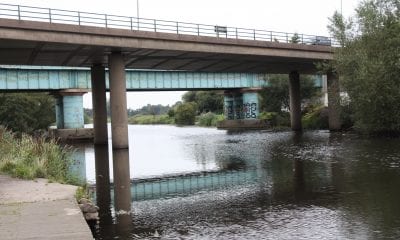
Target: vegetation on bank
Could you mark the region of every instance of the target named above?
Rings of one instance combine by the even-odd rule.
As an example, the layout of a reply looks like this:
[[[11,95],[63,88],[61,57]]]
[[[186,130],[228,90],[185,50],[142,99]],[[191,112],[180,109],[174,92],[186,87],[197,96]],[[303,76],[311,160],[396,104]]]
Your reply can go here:
[[[355,121],[354,128],[362,132],[373,134],[385,134],[396,135],[400,134],[400,121],[399,117],[400,109],[400,64],[399,60],[400,38],[400,5],[398,0],[367,0],[361,2],[356,9],[356,15],[346,21],[338,11],[333,15],[329,29],[334,37],[338,40],[342,47],[336,48],[333,62],[325,64],[324,69],[331,69],[338,73],[344,91],[348,93],[350,101],[345,106],[344,112],[353,112],[349,115]],[[348,123],[349,118],[343,118]]]
[[[18,136],[9,130],[5,129],[4,127],[0,127],[0,172],[6,173],[14,177],[25,179],[46,178],[53,181],[78,185],[80,183],[78,179],[69,173],[69,167],[72,162],[68,147],[59,146],[55,140],[46,140],[43,138],[35,138],[26,134],[22,134]]]
[[[223,114],[217,114],[210,112],[206,113],[204,113],[198,116],[196,121],[198,126],[209,127],[213,127],[217,126],[217,123],[224,120],[225,118]]]
[[[174,124],[174,118],[172,118],[166,114],[161,114],[163,115],[135,115],[131,117],[128,118],[128,123],[131,124]]]
[[[31,134],[35,131],[41,129],[46,129],[51,124],[55,122],[55,101],[53,97],[45,93],[0,93],[0,125],[4,126],[16,133],[27,133]]]

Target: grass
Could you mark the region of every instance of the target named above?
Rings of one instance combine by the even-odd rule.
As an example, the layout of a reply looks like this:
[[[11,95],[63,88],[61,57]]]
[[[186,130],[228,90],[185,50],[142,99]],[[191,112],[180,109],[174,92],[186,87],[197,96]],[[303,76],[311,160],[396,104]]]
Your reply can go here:
[[[132,117],[129,118],[128,121],[129,124],[174,124],[174,118],[169,117],[167,114],[164,114],[160,115],[136,115]]]
[[[197,118],[197,122],[199,126],[210,127],[214,127],[218,124],[217,123],[224,120],[224,115],[222,114],[217,114],[210,112],[199,115]]]
[[[43,138],[34,138],[30,135],[24,134],[18,137],[13,133],[3,127],[0,127],[0,172],[8,174],[14,177],[25,179],[46,178],[50,181],[79,185],[78,178],[73,176],[69,172],[69,167],[72,162],[71,156],[68,148],[58,145],[55,140],[46,140]]]

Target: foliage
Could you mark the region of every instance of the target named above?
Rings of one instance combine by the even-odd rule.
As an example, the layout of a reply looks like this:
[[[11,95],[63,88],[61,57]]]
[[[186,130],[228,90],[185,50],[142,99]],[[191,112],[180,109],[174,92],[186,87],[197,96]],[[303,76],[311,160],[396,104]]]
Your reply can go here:
[[[328,111],[326,107],[322,106],[318,106],[314,108],[311,108],[308,112],[303,115],[302,120],[302,124],[303,128],[308,129],[327,129],[329,128],[328,117]]]
[[[298,33],[294,33],[294,34],[291,38],[289,42],[292,43],[296,43],[296,44],[301,42],[301,41],[300,37]]]
[[[91,197],[89,193],[88,186],[89,185],[85,184],[81,186],[79,186],[76,190],[75,195],[75,199],[76,199],[78,203],[82,198],[91,199]]]
[[[194,125],[195,121],[197,105],[195,103],[191,102],[186,102],[188,103],[183,103],[177,106],[175,112],[175,123],[179,125]]]
[[[128,118],[128,123],[131,124],[172,124],[174,123],[174,119],[173,117],[169,117],[167,114],[163,114],[161,115],[136,115]]]
[[[93,123],[93,119],[92,114],[93,114],[92,109],[84,109],[84,124],[88,124]]]
[[[287,112],[261,112],[259,118],[262,120],[266,120],[269,122],[270,126],[274,128],[279,127],[290,127],[290,114]]]
[[[217,123],[224,120],[224,115],[222,114],[217,114],[210,112],[206,113],[204,113],[199,116],[198,117],[198,125],[200,126],[204,126],[208,127],[213,126],[217,126]]]
[[[51,140],[47,141],[42,138],[34,138],[26,134],[22,134],[21,137],[17,137],[10,131],[0,126],[0,171],[11,175],[15,177],[26,179],[43,178],[63,183],[69,183],[76,184],[76,178],[68,173],[70,164],[73,163],[67,147],[60,147],[55,140]]]
[[[55,122],[55,102],[52,96],[42,93],[2,93],[0,96],[0,125],[6,126],[13,131],[21,133],[32,133],[36,130],[45,129],[51,124]]]
[[[360,130],[369,133],[400,133],[400,121],[399,117],[400,109],[400,21],[400,5],[398,0],[367,0],[360,3],[356,11],[356,15],[351,20],[344,20],[340,13],[335,13],[331,20],[331,24],[329,28],[334,37],[339,40],[343,47],[336,50],[335,55],[335,60],[333,64],[333,69],[337,71],[345,89],[349,95],[354,113],[355,127]]]
[[[137,115],[162,115],[167,113],[171,108],[169,105],[165,106],[160,104],[156,105],[147,104],[147,105],[142,107],[142,108],[134,110],[130,109],[128,109],[128,115],[129,117]]]
[[[196,103],[197,107],[197,111],[200,113],[205,113],[209,112],[218,113],[222,113],[223,111],[223,95],[218,92],[220,91],[190,91],[185,93],[182,97],[183,102],[185,103],[192,102]]]
[[[261,107],[261,111],[272,112],[280,112],[284,109],[289,109],[289,76],[281,74],[276,74],[268,76],[268,80],[269,86],[265,88],[259,92]],[[314,86],[314,79],[309,76],[300,76],[301,96],[303,102],[314,98],[319,97],[319,89]]]

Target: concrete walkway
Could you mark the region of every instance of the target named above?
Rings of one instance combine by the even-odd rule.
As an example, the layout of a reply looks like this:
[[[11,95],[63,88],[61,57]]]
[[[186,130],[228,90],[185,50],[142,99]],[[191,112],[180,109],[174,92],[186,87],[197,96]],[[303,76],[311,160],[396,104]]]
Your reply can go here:
[[[79,239],[86,240],[93,239],[91,232],[74,198],[76,187],[74,186],[55,183],[49,183],[44,179],[39,179],[32,181],[21,180],[12,178],[8,176],[0,175],[0,239],[4,240],[13,239]]]

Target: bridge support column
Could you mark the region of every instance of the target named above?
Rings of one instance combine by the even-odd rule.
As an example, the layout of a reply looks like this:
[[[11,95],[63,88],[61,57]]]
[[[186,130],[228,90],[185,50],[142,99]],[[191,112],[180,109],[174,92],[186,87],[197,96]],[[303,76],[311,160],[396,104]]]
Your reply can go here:
[[[259,104],[257,90],[248,89],[243,91],[243,117],[245,120],[248,119],[258,119],[259,115]]]
[[[231,92],[227,91],[225,91],[224,94],[224,111],[225,119],[228,120],[233,120],[234,118],[234,112],[233,103],[234,99]]]
[[[95,65],[91,67],[91,76],[92,94],[93,114],[94,136],[94,144],[108,144],[107,116],[106,101],[106,93],[105,72],[105,68],[101,65]]]
[[[340,112],[340,97],[339,80],[337,74],[331,71],[327,73],[327,77],[328,99],[328,107],[329,129],[332,131],[337,131],[341,129]]]
[[[117,211],[119,210],[130,211],[131,205],[130,179],[129,156],[129,152],[127,112],[126,91],[125,69],[123,57],[121,53],[115,52],[109,55],[110,85],[110,93],[111,115],[112,137],[113,157],[114,189],[117,194],[115,195],[115,199]],[[123,152],[123,155],[118,153]],[[122,197],[125,200],[121,200]]]
[[[298,72],[296,71],[292,71],[289,75],[289,89],[290,105],[290,109],[291,127],[293,131],[300,131],[302,130],[301,117],[301,105],[300,84],[300,77]]]
[[[77,90],[71,89],[72,90],[61,91],[60,94],[62,97],[62,106],[63,124],[63,128],[65,129],[69,129],[84,128],[83,102],[83,94],[87,93],[80,90]]]
[[[241,93],[234,93],[233,96],[233,103],[234,119],[236,120],[243,119],[243,97]]]
[[[58,95],[56,95],[55,98],[56,102],[55,107],[56,119],[56,123],[57,129],[63,129],[64,127],[64,122],[63,105],[63,100],[62,96]]]

